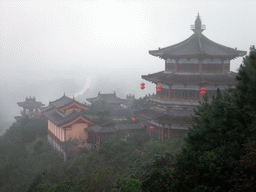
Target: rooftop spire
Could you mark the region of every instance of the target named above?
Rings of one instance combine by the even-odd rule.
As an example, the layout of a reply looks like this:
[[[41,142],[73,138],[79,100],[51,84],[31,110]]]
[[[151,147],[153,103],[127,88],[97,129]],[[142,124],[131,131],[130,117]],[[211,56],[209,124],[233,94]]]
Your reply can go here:
[[[191,30],[193,30],[195,34],[201,34],[204,29],[205,31],[206,27],[207,26],[203,25],[202,24],[199,13],[198,13],[197,17],[195,21],[195,24],[193,25],[191,25]]]

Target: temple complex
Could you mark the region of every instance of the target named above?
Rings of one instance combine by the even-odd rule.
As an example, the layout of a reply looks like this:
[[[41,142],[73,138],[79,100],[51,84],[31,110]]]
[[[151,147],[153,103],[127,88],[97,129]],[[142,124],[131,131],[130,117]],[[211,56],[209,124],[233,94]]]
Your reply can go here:
[[[23,102],[17,102],[18,105],[24,109],[22,110],[21,111],[21,116],[17,116],[13,117],[16,119],[17,122],[20,118],[21,119],[26,116],[30,117],[28,118],[38,117],[40,114],[39,108],[45,105],[40,102],[35,100],[37,99],[34,96],[32,99],[31,95],[30,97],[26,97],[25,101]]]
[[[216,90],[224,91],[225,89],[234,87],[236,83],[235,79],[236,73],[230,71],[230,60],[246,55],[246,51],[241,51],[218,44],[205,37],[202,33],[206,28],[201,22],[199,14],[198,15],[193,26],[191,24],[191,30],[195,33],[187,39],[177,44],[156,50],[149,51],[149,54],[160,58],[165,61],[165,70],[157,73],[146,75],[142,75],[142,79],[156,84],[156,94],[150,97],[150,101],[155,105],[151,107],[135,111],[134,114],[147,120],[148,124],[147,131],[151,137],[163,141],[166,139],[180,137],[184,136],[189,126],[192,125],[191,116],[193,113],[193,108],[199,104],[199,101],[203,99],[203,95],[206,94],[210,100],[216,93]]]
[[[65,160],[66,158],[66,152],[68,148],[72,150],[78,150],[78,148],[89,148],[88,143],[88,134],[87,129],[91,126],[97,125],[97,123],[92,122],[89,118],[84,115],[82,110],[86,110],[90,108],[72,98],[70,98],[64,95],[64,96],[60,98],[55,101],[49,102],[49,106],[40,109],[43,115],[47,118],[48,122],[48,140],[51,145],[56,149],[63,153]],[[75,146],[67,145],[68,142],[74,142]]]

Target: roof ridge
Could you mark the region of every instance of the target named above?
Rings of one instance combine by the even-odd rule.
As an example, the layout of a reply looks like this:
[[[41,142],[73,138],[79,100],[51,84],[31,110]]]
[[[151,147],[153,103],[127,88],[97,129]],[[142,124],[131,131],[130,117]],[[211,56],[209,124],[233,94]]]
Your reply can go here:
[[[72,98],[65,96],[67,95],[63,95],[61,98],[54,100],[56,101],[51,101],[48,103],[52,103],[60,100],[64,98],[65,97],[72,100],[74,99],[70,99]]]
[[[197,38],[198,38],[199,47],[202,53],[204,52],[201,40],[199,34]]]
[[[233,48],[227,46],[217,43],[216,42],[211,40],[202,34],[201,34],[203,38],[206,38],[204,39],[211,43],[213,43],[221,48],[225,48],[226,49],[236,51],[234,50],[238,51],[240,51]]]

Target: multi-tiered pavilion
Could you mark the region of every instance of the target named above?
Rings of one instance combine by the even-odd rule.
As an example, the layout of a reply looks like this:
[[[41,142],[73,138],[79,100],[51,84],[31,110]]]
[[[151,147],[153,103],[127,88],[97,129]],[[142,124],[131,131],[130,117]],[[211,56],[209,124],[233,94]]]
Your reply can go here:
[[[230,60],[246,55],[246,51],[241,51],[218,44],[205,37],[202,33],[206,28],[201,22],[199,13],[194,24],[190,26],[194,34],[187,39],[177,44],[157,50],[149,51],[149,54],[165,60],[165,70],[157,73],[142,76],[142,78],[155,84],[160,88],[150,99],[155,105],[149,108],[133,112],[148,121],[148,133],[153,137],[157,138],[162,141],[166,139],[184,136],[188,127],[192,124],[191,117],[193,113],[193,108],[198,105],[200,100],[202,100],[202,96],[205,92],[209,98],[216,94],[216,90],[219,89],[222,91],[228,88],[232,88],[236,83],[235,79],[236,73],[230,71]],[[206,91],[201,92],[202,89]]]

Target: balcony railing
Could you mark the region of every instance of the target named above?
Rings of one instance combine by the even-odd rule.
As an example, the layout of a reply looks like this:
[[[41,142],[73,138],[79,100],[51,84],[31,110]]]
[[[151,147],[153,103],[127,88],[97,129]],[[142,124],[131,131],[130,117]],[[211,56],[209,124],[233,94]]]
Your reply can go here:
[[[201,29],[205,29],[204,30],[206,29],[206,25],[201,25]],[[195,29],[195,25],[191,25],[190,28],[191,29],[193,29],[191,30]]]
[[[192,105],[196,106],[199,105],[199,101],[197,100],[192,100],[176,99],[169,99],[171,100],[164,98],[157,97],[155,96],[151,96],[150,98],[150,102],[151,101],[163,104],[174,104],[178,105],[176,104],[183,105]]]

